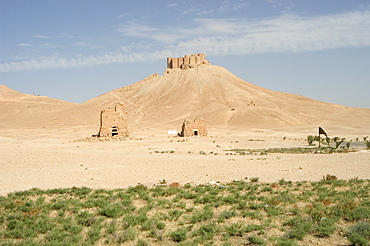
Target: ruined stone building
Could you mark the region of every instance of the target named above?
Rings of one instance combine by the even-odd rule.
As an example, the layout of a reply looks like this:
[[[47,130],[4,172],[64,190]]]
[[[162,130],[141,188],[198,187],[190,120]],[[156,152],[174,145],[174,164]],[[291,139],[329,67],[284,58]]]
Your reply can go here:
[[[201,53],[198,54],[186,55],[184,57],[176,58],[168,57],[167,60],[167,67],[166,72],[167,74],[177,69],[187,69],[206,64],[210,64],[205,58],[205,54]]]
[[[208,134],[206,127],[205,120],[201,118],[197,118],[192,122],[188,120],[185,120],[183,123],[180,135],[182,137],[201,136],[207,136],[207,132]]]
[[[129,133],[126,122],[124,118],[125,110],[124,106],[122,102],[119,102],[119,103],[112,107],[107,108],[101,111],[100,118],[100,129],[98,135],[98,137],[113,137],[124,138],[129,137]]]

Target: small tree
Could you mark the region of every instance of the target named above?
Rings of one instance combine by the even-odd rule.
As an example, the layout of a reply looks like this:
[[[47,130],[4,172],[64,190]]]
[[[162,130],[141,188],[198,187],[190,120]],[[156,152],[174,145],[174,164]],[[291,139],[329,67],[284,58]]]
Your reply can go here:
[[[307,137],[307,141],[309,146],[313,146],[314,145],[313,142],[315,141],[316,137],[317,136],[309,135]]]
[[[368,140],[368,136],[364,137],[363,137],[365,145],[366,145],[367,149],[370,149],[370,140]]]
[[[345,138],[334,137],[332,140],[333,140],[334,143],[335,141],[335,148],[338,148],[345,140]]]
[[[347,149],[349,149],[351,144],[351,141],[348,141],[346,144]]]

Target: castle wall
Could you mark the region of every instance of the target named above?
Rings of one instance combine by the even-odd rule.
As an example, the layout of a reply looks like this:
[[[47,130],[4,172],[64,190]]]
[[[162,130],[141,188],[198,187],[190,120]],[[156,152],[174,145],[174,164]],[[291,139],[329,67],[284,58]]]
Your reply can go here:
[[[196,66],[207,64],[211,64],[205,59],[205,54],[201,53],[198,54],[188,55],[183,56],[185,57],[176,58],[168,57],[167,60],[167,70],[172,69],[187,69],[192,68]]]

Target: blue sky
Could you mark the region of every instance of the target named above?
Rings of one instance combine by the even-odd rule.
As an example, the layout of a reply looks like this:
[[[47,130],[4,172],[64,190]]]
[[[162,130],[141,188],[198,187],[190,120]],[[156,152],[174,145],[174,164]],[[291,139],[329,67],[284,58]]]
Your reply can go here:
[[[199,0],[178,1],[166,0],[129,1],[125,0],[0,0],[0,83],[23,93],[47,96],[73,102],[82,102],[114,89],[135,83],[156,72],[162,74],[166,67],[166,57],[180,57],[186,54],[205,53],[211,64],[222,66],[248,82],[273,90],[297,94],[319,100],[348,106],[370,108],[370,2],[366,0]]]

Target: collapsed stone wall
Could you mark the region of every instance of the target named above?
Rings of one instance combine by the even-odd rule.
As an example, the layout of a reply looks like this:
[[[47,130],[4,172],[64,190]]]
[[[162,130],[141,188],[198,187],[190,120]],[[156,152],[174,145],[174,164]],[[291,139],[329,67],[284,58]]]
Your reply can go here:
[[[123,102],[119,102],[118,104],[112,107],[107,108],[101,111],[100,116],[100,129],[98,135],[98,137],[108,137],[125,138],[129,137],[129,133],[126,122],[124,118],[125,110]]]
[[[211,63],[205,59],[205,54],[201,53],[198,54],[186,55],[183,57],[177,58],[167,57],[167,67],[166,72],[169,73],[174,69],[182,69],[182,70],[191,68],[202,65],[209,64]]]
[[[183,123],[181,131],[180,136],[184,137],[201,136],[203,137],[208,135],[206,134],[208,134],[205,122],[205,120],[201,118],[197,118],[192,122],[188,120],[185,120]]]

